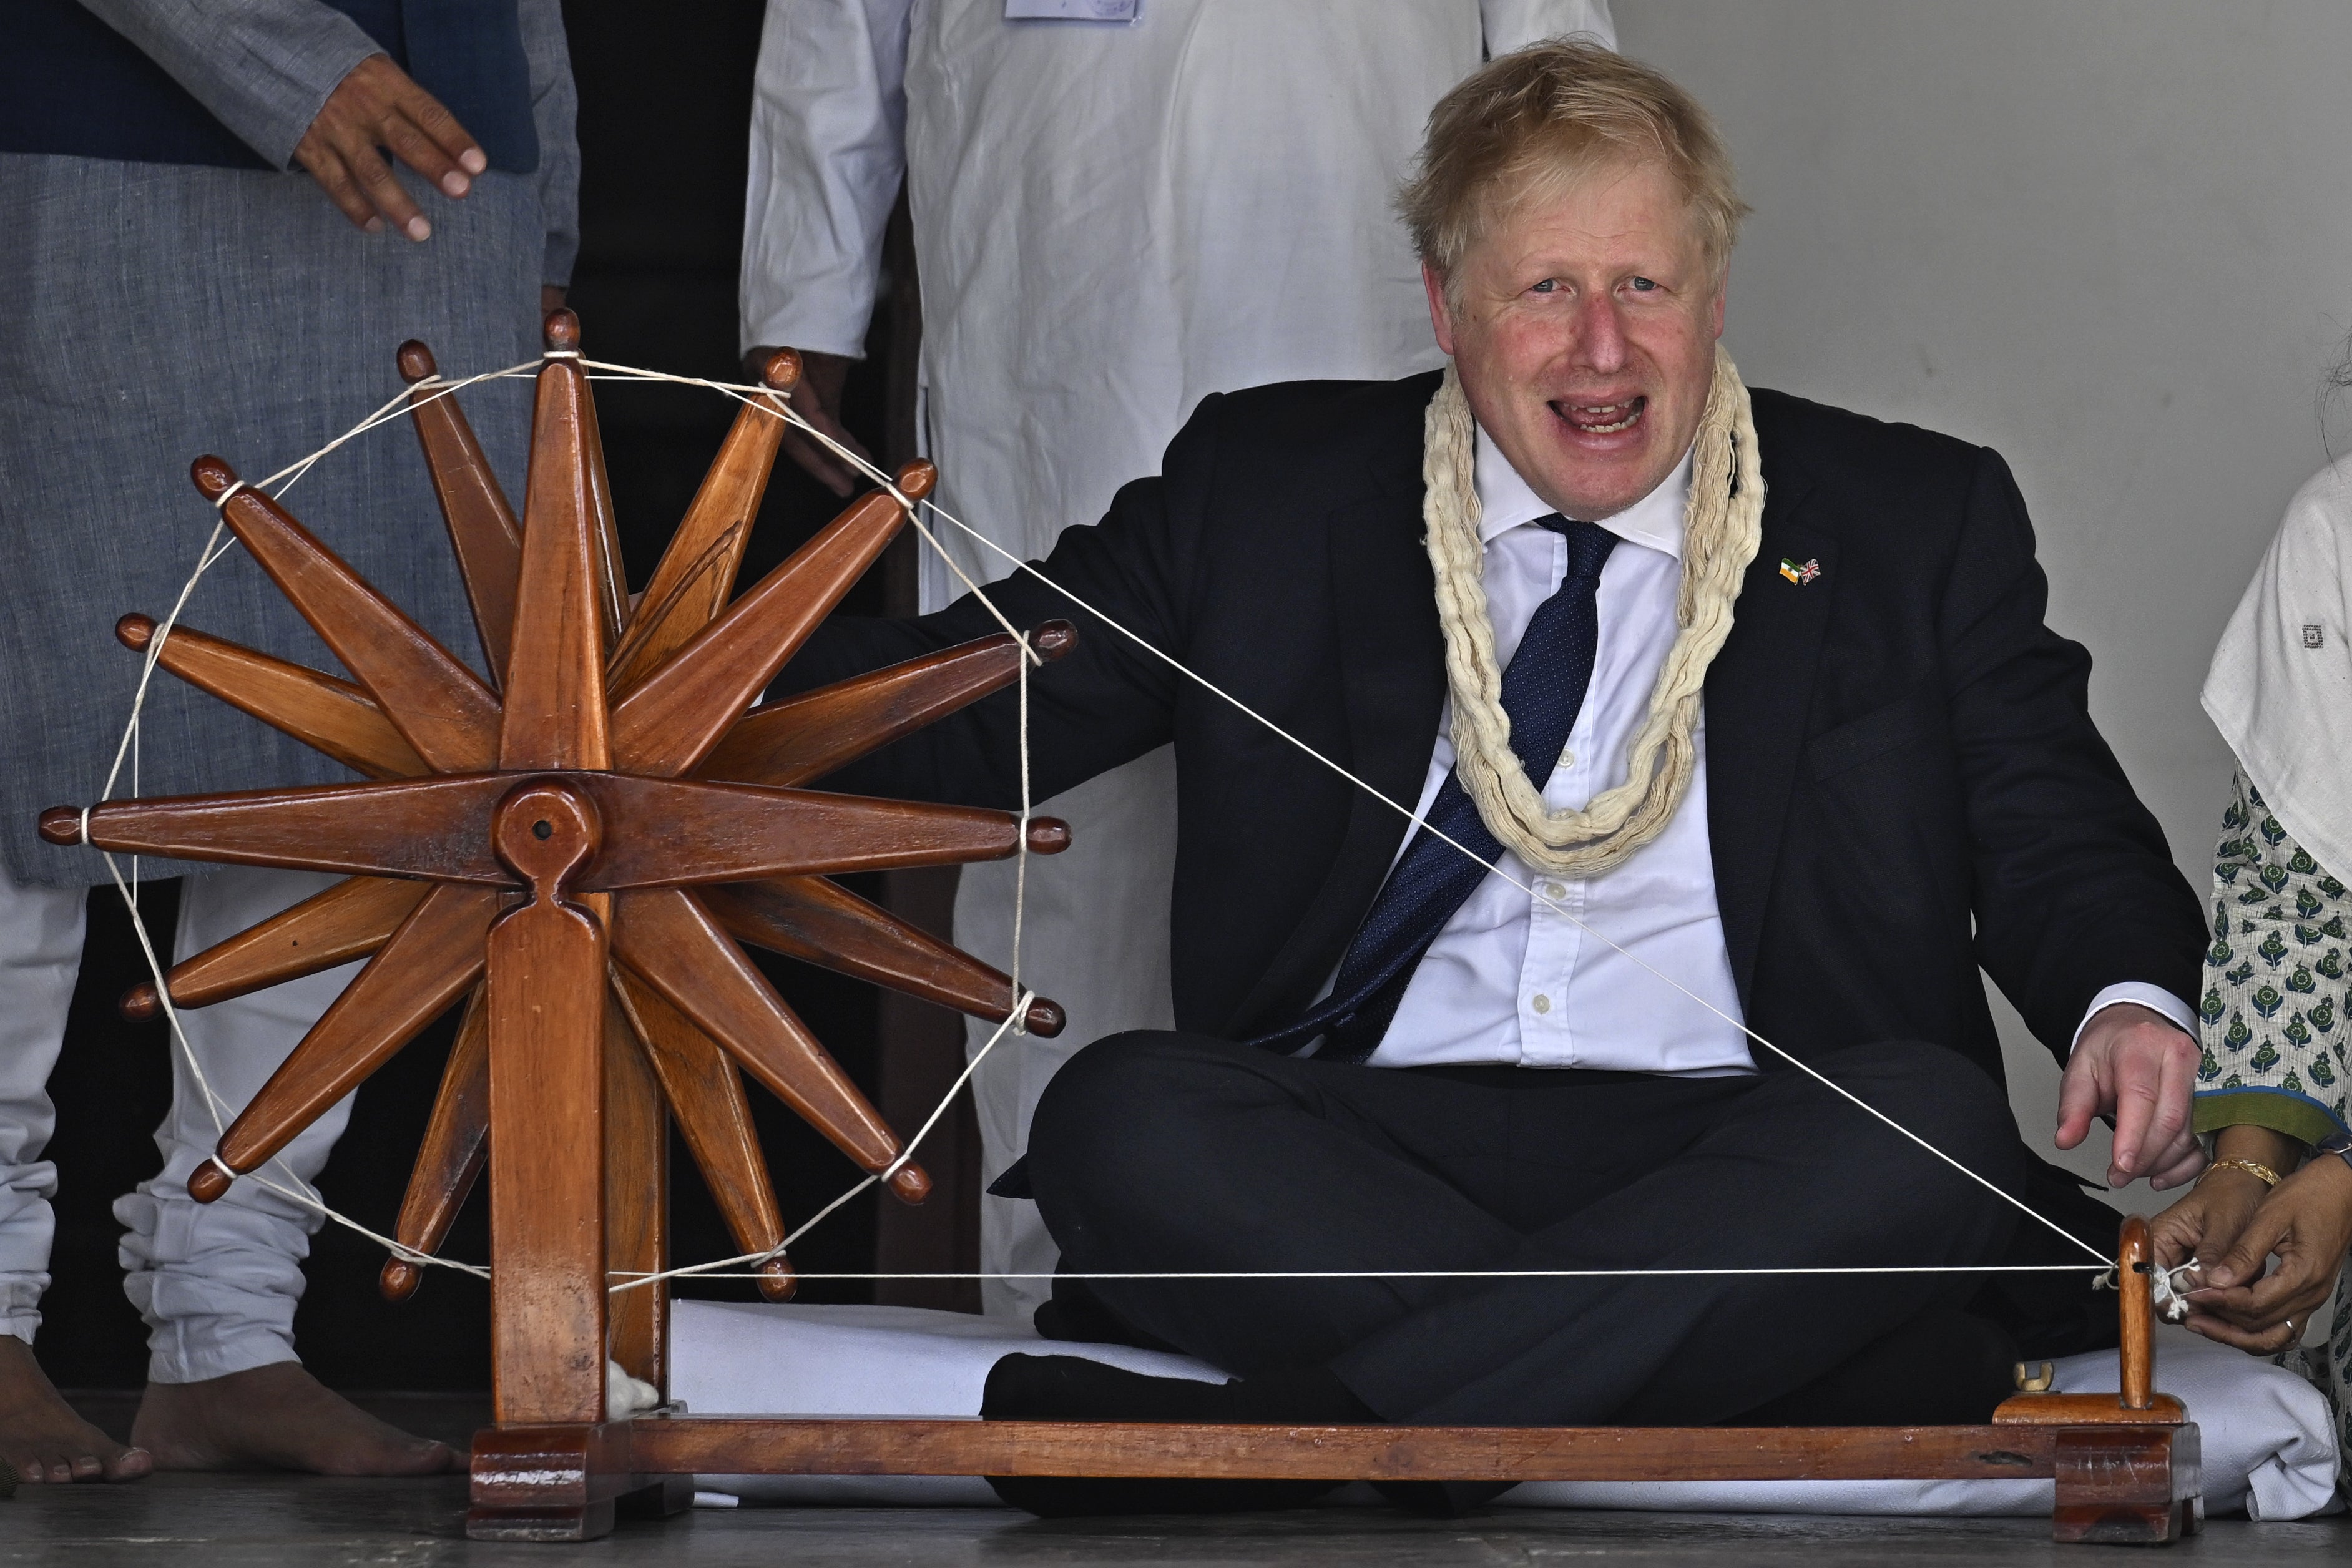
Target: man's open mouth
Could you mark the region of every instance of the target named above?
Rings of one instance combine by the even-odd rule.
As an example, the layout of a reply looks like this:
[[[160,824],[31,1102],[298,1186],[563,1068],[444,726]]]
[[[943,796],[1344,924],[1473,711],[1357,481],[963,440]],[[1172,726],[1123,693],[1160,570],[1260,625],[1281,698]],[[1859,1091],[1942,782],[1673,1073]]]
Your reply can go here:
[[[1576,405],[1555,401],[1549,405],[1553,411],[1580,433],[1596,435],[1614,434],[1630,428],[1641,420],[1646,409],[1646,397],[1637,395],[1628,400],[1603,404]]]

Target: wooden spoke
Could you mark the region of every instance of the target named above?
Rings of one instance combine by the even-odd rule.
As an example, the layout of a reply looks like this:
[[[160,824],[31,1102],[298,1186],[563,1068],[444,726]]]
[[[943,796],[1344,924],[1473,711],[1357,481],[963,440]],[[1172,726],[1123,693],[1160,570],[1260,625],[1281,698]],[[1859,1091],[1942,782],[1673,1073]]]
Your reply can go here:
[[[585,797],[560,784],[537,784],[518,791],[501,806],[494,831],[499,852],[531,886],[531,897],[488,927],[486,993],[490,1056],[491,1228],[498,1266],[492,1289],[494,1402],[499,1423],[595,1422],[604,1417],[606,1307],[603,1104],[607,933],[594,913],[568,899],[570,879],[595,851],[602,827]],[[517,626],[528,624],[530,601],[527,528],[525,586]]]
[[[497,699],[477,676],[362,579],[271,499],[250,488],[238,489],[221,510],[233,531],[427,764],[442,772],[473,771],[493,764],[499,722]],[[238,482],[233,470],[217,457],[198,458],[191,471],[200,490],[215,501]]]
[[[484,657],[496,679],[502,683],[510,643],[515,590],[520,570],[521,529],[507,498],[455,395],[422,385],[411,393],[411,415],[466,586]],[[401,345],[396,357],[401,374],[412,386],[437,374],[434,357],[425,343],[412,340]]]
[[[605,611],[600,601],[604,571],[590,479],[587,383],[577,360],[551,358],[540,374],[512,648],[508,663],[505,718],[499,742],[499,766],[509,769],[603,768],[611,764],[604,681]]]
[[[859,500],[742,596],[675,656],[643,678],[615,708],[613,724],[614,764],[633,773],[672,777],[689,771],[704,757],[901,528],[905,515],[893,496],[880,490]],[[917,461],[899,471],[898,487],[912,500],[927,495],[936,476],[929,464]]]
[[[695,772],[703,778],[784,786],[808,783],[1013,682],[1018,673],[1019,646],[1012,637],[999,634],[759,707],[740,721]],[[1050,621],[1031,633],[1031,644],[1045,658],[1058,658],[1076,643],[1076,631],[1067,621]]]
[[[1014,1001],[1010,977],[822,877],[796,877],[704,889],[698,894],[714,919],[739,940],[993,1022],[1003,1022]],[[1059,1005],[1041,998],[1033,1001],[1024,1023],[1029,1033],[1048,1037],[1059,1035],[1066,1020]]]
[[[582,879],[583,889],[602,890],[740,880],[767,876],[870,870],[1003,858],[1016,852],[1020,822],[1013,814],[984,809],[689,781],[583,773],[566,776],[595,798],[607,824],[608,843]],[[1039,853],[1055,853],[1069,842],[1066,826],[1053,818],[1031,818],[1028,826],[1029,848]]]
[[[615,900],[614,956],[733,1056],[745,1068],[862,1167],[879,1172],[897,1159],[902,1149],[895,1134],[805,1026],[690,893],[677,889],[625,892]],[[929,1190],[929,1177],[911,1163],[900,1168],[888,1185],[905,1201],[919,1202]]]
[[[88,842],[101,848],[190,859],[510,886],[513,879],[490,852],[488,833],[492,809],[516,781],[496,773],[108,803],[89,810]],[[83,843],[80,811],[61,805],[41,814],[40,832],[52,844]]]
[[[766,1251],[781,1243],[785,1233],[738,1066],[710,1037],[627,968],[615,965],[613,977],[616,995],[710,1192],[740,1247],[745,1252]],[[788,1263],[779,1256],[762,1269],[759,1288],[770,1300],[788,1300],[795,1279]]]
[[[190,1195],[207,1203],[226,1190],[228,1174],[249,1173],[271,1158],[313,1121],[357,1086],[469,988],[483,973],[485,938],[499,900],[489,889],[446,885],[433,888],[401,928],[344,991],[222,1136],[215,1157],[189,1182]]]
[[[604,1087],[605,1270],[613,1284],[631,1275],[659,1273],[667,1263],[668,1120],[661,1089],[609,980],[604,989]],[[607,1354],[629,1375],[665,1389],[668,1298],[665,1290],[643,1287],[608,1298]]]
[[[481,1172],[488,1157],[488,1016],[478,984],[473,992],[452,1048],[394,1232],[394,1239],[421,1253],[436,1254]],[[426,1269],[396,1256],[386,1260],[379,1276],[379,1289],[387,1300],[405,1300],[416,1291]]]
[[[595,581],[602,616],[603,648],[609,656],[628,619],[628,598],[625,565],[593,388],[583,369],[580,377],[580,398],[585,435],[586,482],[592,528],[591,540],[596,563]],[[551,350],[580,347],[578,319],[566,309],[550,314],[546,325],[546,346]]]
[[[174,965],[166,977],[174,1007],[204,1007],[374,953],[387,942],[424,898],[428,886],[421,881],[354,877],[333,886],[237,934]],[[156,987],[151,980],[131,987],[121,1000],[121,1016],[135,1022],[151,1018],[161,1010]]]
[[[689,640],[723,609],[732,594],[737,571],[784,430],[785,421],[774,408],[743,405],[719,454],[666,551],[614,656],[609,679],[613,690],[624,691]],[[789,392],[800,377],[799,357],[790,350],[772,354],[762,377],[766,384],[779,393]]]
[[[173,626],[156,659],[161,668],[364,774],[379,778],[413,776],[431,771],[369,695],[353,684],[182,626]],[[129,615],[117,623],[117,638],[131,649],[143,652],[151,644],[157,624],[144,615]]]

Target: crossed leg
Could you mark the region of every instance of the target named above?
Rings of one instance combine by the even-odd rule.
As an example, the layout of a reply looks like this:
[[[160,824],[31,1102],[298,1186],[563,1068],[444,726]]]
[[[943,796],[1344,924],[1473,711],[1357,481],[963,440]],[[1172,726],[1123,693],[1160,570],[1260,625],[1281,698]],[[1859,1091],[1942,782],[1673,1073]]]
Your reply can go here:
[[[1103,1281],[1094,1290],[1134,1328],[1250,1379],[1326,1367],[1371,1412],[1400,1423],[1696,1424],[1723,1421],[1802,1388],[1923,1312],[1966,1299],[1976,1275],[1414,1279],[1412,1272],[1895,1266],[1962,1268],[1998,1260],[2018,1215],[1999,1196],[1798,1071],[1700,1079],[1505,1068],[1391,1070],[1279,1058],[1202,1036],[1141,1032],[1101,1041],[1066,1068],[1041,1104],[1031,1142],[1031,1184],[1069,1272],[1396,1271],[1385,1277],[1329,1279]],[[1814,1068],[2008,1192],[2020,1190],[2025,1157],[2004,1099],[1987,1077],[1950,1050],[1889,1042],[1827,1054]]]

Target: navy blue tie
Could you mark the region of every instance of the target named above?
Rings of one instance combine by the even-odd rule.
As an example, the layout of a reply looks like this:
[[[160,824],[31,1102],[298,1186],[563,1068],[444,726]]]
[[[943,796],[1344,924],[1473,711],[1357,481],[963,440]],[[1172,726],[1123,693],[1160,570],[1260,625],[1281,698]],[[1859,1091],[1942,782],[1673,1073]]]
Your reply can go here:
[[[1487,862],[1498,861],[1503,851],[1454,774],[1450,773],[1435,795],[1423,826],[1393,868],[1339,964],[1332,993],[1297,1022],[1249,1043],[1288,1053],[1320,1034],[1319,1058],[1361,1063],[1379,1047],[1423,953],[1487,873],[1486,867],[1461,851],[1456,843]],[[1583,701],[1594,665],[1598,637],[1597,587],[1616,537],[1596,524],[1553,515],[1537,521],[1567,538],[1569,562],[1565,579],[1554,595],[1538,608],[1501,681],[1501,704],[1511,721],[1511,746],[1539,791],[1554,771]]]

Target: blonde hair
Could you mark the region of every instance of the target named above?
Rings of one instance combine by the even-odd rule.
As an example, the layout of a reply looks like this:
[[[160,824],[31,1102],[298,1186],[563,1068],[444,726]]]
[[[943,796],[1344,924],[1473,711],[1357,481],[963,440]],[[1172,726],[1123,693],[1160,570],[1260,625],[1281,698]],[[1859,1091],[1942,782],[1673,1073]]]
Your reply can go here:
[[[1400,192],[1398,205],[1422,260],[1450,282],[1462,258],[1496,217],[1531,198],[1541,198],[1608,162],[1661,163],[1682,188],[1708,265],[1719,277],[1748,209],[1737,194],[1730,157],[1710,116],[1688,93],[1661,73],[1588,40],[1544,41],[1492,61],[1449,90],[1432,110],[1415,173]]]

